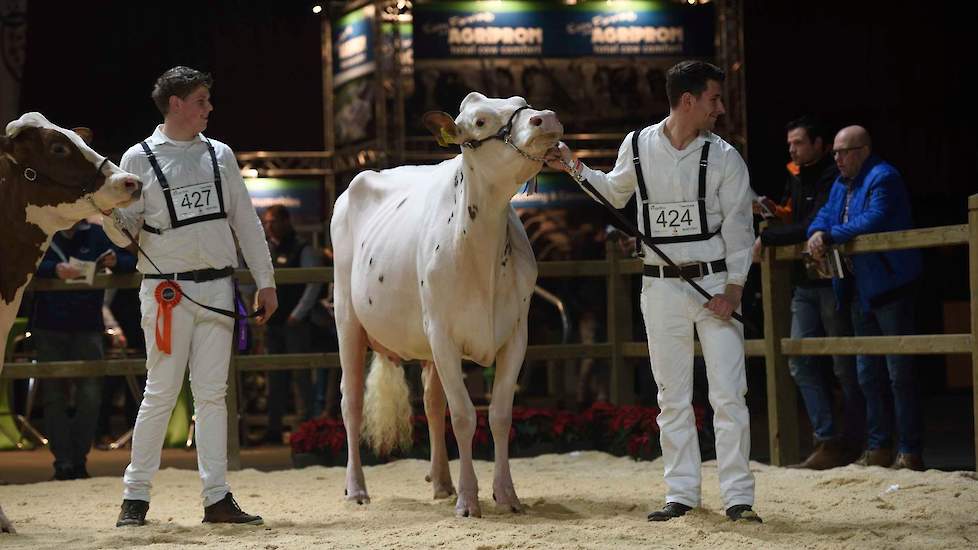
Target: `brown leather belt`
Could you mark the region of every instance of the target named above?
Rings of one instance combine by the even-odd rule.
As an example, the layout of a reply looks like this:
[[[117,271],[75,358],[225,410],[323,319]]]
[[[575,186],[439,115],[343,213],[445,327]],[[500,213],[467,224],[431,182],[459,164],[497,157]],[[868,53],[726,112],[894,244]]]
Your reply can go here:
[[[645,276],[657,278],[676,278],[697,279],[713,273],[725,272],[727,268],[724,258],[711,262],[702,262],[673,266],[644,265],[643,273]]]

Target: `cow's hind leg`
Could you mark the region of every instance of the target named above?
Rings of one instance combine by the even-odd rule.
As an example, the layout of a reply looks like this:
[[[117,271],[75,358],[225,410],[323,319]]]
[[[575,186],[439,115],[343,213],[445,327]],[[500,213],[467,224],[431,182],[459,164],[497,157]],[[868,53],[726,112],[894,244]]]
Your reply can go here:
[[[431,362],[425,362],[422,369],[422,377],[424,388],[424,396],[423,401],[428,424],[431,455],[430,473],[426,477],[426,481],[431,481],[435,499],[444,499],[456,494],[449,467],[445,434],[446,428],[445,416],[447,403],[444,390],[436,368]]]
[[[368,495],[360,455],[360,443],[363,414],[365,370],[365,359],[367,344],[366,333],[357,320],[346,300],[349,310],[346,315],[337,314],[337,326],[342,373],[341,388],[341,409],[347,436],[348,454],[345,495],[347,500],[363,504],[370,503]],[[338,300],[337,308],[341,307]]]
[[[527,344],[527,331],[524,315],[512,338],[501,348],[496,361],[496,369],[489,412],[489,421],[494,443],[494,465],[493,498],[498,509],[519,513],[525,510],[517,496],[511,476],[508,447],[510,430],[512,422],[512,408],[516,385],[524,358]]]

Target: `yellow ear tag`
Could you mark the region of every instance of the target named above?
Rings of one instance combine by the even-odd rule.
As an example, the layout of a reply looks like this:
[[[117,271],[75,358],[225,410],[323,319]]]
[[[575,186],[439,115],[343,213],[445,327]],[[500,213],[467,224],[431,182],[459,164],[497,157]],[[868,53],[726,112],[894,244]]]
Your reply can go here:
[[[438,142],[440,146],[445,147],[453,143],[455,137],[447,132],[446,128],[442,127],[440,130],[440,134],[438,138]]]

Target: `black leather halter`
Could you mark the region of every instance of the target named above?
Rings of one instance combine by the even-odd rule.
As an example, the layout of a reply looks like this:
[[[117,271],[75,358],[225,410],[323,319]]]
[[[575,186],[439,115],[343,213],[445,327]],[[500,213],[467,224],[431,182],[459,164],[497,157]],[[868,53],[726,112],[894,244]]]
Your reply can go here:
[[[472,139],[462,143],[462,146],[475,150],[488,140],[496,139],[500,140],[514,148],[519,153],[527,159],[538,162],[542,162],[543,158],[534,157],[525,152],[515,145],[510,139],[513,125],[516,118],[521,111],[533,108],[527,105],[527,106],[520,107],[513,112],[506,125],[502,126],[497,133],[479,140]]]
[[[109,160],[106,156],[101,162],[91,180],[84,183],[80,188],[84,195],[92,194],[97,190],[99,178],[104,179],[103,168],[105,164]],[[77,189],[80,187],[59,181],[45,173],[40,172],[29,166],[24,169],[23,175],[25,179],[31,182],[35,181],[39,174],[54,184],[66,188]]]

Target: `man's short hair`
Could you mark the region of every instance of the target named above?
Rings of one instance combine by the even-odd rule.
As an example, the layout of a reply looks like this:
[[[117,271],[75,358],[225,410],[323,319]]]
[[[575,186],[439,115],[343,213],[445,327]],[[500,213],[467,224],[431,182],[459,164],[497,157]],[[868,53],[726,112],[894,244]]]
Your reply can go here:
[[[282,204],[277,203],[269,206],[265,209],[264,215],[272,214],[273,218],[277,220],[290,221],[290,213],[287,207]]]
[[[683,94],[688,92],[697,97],[706,89],[710,80],[723,83],[725,76],[724,71],[715,65],[703,61],[689,60],[678,63],[669,69],[666,76],[666,87],[667,95],[671,107],[677,107]]]
[[[151,96],[159,111],[165,116],[168,112],[170,96],[175,96],[184,99],[201,85],[210,89],[213,83],[211,75],[185,66],[176,66],[163,73],[155,83]]]
[[[785,125],[785,134],[799,128],[803,129],[806,133],[809,140],[814,144],[816,138],[822,138],[823,144],[828,144],[831,140],[826,128],[817,118],[805,115],[792,120]]]

